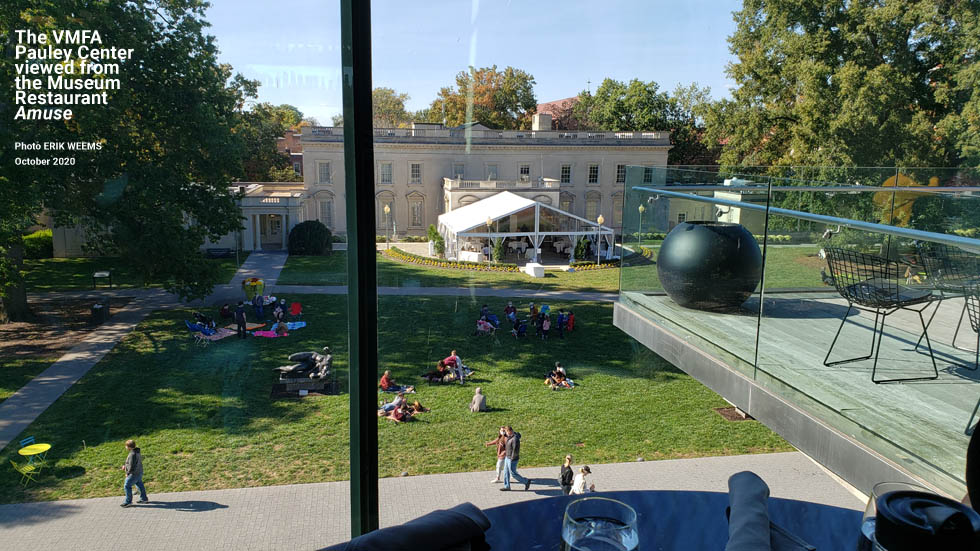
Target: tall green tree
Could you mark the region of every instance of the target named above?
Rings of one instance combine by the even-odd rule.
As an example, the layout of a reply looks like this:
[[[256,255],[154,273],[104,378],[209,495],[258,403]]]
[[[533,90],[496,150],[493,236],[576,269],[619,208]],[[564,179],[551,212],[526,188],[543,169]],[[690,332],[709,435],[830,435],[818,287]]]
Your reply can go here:
[[[495,129],[529,129],[537,104],[533,88],[535,81],[531,74],[509,66],[499,71],[496,65],[479,69],[472,67],[456,75],[456,86],[442,88],[428,110],[430,122],[444,122],[449,126],[456,126],[471,122],[478,122]]]
[[[628,83],[606,78],[593,95],[583,90],[574,106],[572,117],[588,129],[614,131],[640,131],[663,130],[670,131],[672,148],[668,156],[669,163],[674,165],[713,164],[717,161],[718,147],[708,147],[701,139],[704,131],[702,113],[710,102],[710,89],[693,84],[686,87],[678,86],[673,94],[661,91],[657,83],[633,79]]]
[[[234,129],[234,133],[238,135],[244,145],[243,158],[243,173],[240,178],[244,181],[265,181],[270,179],[272,174],[291,167],[289,158],[278,151],[277,140],[292,128],[300,123],[303,117],[301,112],[293,106],[286,104],[276,106],[268,103],[258,103],[241,114],[239,123]]]
[[[111,2],[95,0],[65,0],[57,2],[14,0],[0,3],[0,39],[9,53],[16,38],[12,30],[98,29],[106,45],[135,49],[135,59],[121,63],[121,89],[110,91],[108,106],[78,106],[71,121],[13,121],[14,105],[0,102],[0,204],[0,268],[3,305],[0,318],[27,316],[18,246],[20,235],[45,208],[62,224],[78,223],[86,228],[89,245],[94,251],[121,256],[147,282],[159,282],[184,297],[201,297],[216,284],[217,269],[198,252],[207,237],[216,239],[240,227],[240,213],[228,185],[242,172],[243,139],[235,130],[241,125],[241,108],[258,85],[232,74],[231,68],[218,63],[215,41],[206,33],[205,2],[199,0]],[[16,164],[12,141],[92,142],[101,144],[100,150],[76,152],[74,166],[28,167]],[[12,98],[15,70],[13,56],[0,57],[0,97]]]
[[[730,100],[724,100],[706,114],[707,131],[704,138],[711,143],[726,142],[721,160],[728,165],[953,166],[964,162],[975,165],[980,159],[980,79],[977,59],[979,2],[967,1],[876,0],[779,2],[745,0],[742,9],[734,14],[737,29],[728,41],[737,60],[728,67],[728,74],[737,84]]]
[[[378,128],[394,128],[407,126],[415,117],[405,109],[405,102],[409,100],[410,96],[404,93],[399,93],[393,89],[384,87],[372,89],[373,127]],[[339,114],[332,117],[333,126],[343,126],[343,115]]]

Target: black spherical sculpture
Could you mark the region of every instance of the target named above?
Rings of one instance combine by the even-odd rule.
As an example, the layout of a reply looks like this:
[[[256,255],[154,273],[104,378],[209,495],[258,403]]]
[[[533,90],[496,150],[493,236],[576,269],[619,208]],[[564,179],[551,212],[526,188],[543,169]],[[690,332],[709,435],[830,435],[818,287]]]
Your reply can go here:
[[[762,272],[762,256],[757,241],[746,228],[739,224],[708,221],[692,221],[678,224],[665,238],[659,251],[657,262],[658,277],[667,294],[679,305],[690,308],[704,310],[719,310],[737,307],[744,303],[754,291],[760,280]]]

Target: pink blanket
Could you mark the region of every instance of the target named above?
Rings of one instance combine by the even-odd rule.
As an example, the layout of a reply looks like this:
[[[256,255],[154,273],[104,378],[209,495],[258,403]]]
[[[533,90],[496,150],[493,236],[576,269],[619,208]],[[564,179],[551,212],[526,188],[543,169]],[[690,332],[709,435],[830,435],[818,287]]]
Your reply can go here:
[[[253,335],[257,337],[275,338],[280,337],[273,331],[253,331]],[[283,336],[283,337],[288,336],[288,333],[280,336]]]

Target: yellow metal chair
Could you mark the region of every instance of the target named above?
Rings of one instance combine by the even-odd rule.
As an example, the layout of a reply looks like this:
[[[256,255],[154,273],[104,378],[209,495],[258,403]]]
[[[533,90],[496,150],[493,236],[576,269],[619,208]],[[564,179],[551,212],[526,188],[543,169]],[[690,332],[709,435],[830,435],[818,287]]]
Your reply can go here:
[[[19,465],[12,460],[9,460],[13,468],[22,475],[21,483],[26,487],[30,481],[36,482],[34,476],[40,469],[34,465],[30,464]]]

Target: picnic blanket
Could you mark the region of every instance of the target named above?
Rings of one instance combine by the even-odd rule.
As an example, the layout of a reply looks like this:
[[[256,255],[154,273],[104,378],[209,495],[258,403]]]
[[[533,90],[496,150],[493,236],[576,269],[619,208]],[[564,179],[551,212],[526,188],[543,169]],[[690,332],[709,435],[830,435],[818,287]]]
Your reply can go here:
[[[230,336],[236,335],[237,331],[225,328],[218,328],[214,334],[208,335],[203,335],[203,339],[204,338],[210,341],[217,341]]]
[[[251,331],[263,328],[267,324],[263,323],[246,323],[246,330]],[[237,331],[237,324],[230,324],[224,327],[233,331]]]
[[[253,331],[252,334],[257,337],[273,338],[282,337],[288,336],[288,333],[283,335],[279,335],[274,331]]]
[[[291,331],[297,329],[306,327],[306,322],[285,322],[287,329]],[[283,322],[278,322],[272,325],[271,331],[275,331],[279,323]]]

